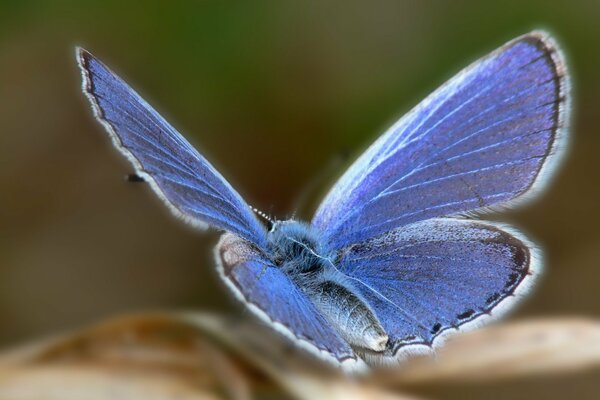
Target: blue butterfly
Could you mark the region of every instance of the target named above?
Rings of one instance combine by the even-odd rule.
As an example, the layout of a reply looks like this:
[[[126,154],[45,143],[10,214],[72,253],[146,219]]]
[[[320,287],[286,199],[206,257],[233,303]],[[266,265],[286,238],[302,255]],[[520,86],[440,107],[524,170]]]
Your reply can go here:
[[[569,84],[564,59],[550,35],[533,31],[510,42],[463,70],[398,121],[359,157],[324,198],[310,223],[295,220],[273,221],[268,229],[220,173],[138,94],[90,53],[78,47],[76,56],[83,76],[83,89],[96,115],[116,145],[176,216],[200,228],[210,226],[225,232],[214,250],[219,273],[232,292],[256,314],[305,349],[348,370],[397,361],[410,354],[424,352],[440,344],[448,333],[469,329],[496,318],[513,305],[540,272],[541,262],[537,248],[514,228],[472,218],[485,212],[513,206],[533,197],[549,180],[565,147],[567,135]]]

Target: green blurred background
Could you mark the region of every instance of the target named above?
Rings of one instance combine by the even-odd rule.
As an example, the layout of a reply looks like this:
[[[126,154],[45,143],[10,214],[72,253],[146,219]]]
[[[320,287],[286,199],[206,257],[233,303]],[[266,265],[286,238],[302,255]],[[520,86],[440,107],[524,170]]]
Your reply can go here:
[[[600,1],[406,1],[138,2],[2,1],[0,7],[0,345],[11,345],[128,311],[177,308],[227,310],[238,309],[216,277],[211,253],[218,234],[195,232],[173,219],[145,185],[126,184],[122,177],[132,169],[112,147],[79,91],[80,79],[74,60],[74,45],[83,45],[121,74],[198,147],[214,163],[252,205],[281,218],[291,215],[302,192],[318,176],[323,177],[298,215],[308,217],[316,201],[350,161],[396,119],[468,63],[514,37],[538,27],[553,33],[566,52],[573,81],[573,128],[568,158],[544,196],[527,207],[496,217],[519,226],[546,250],[546,272],[535,292],[511,318],[563,315],[600,315],[600,185]],[[490,385],[423,388],[422,394],[442,398],[484,397],[489,398],[561,397],[592,398],[600,390],[597,373]]]

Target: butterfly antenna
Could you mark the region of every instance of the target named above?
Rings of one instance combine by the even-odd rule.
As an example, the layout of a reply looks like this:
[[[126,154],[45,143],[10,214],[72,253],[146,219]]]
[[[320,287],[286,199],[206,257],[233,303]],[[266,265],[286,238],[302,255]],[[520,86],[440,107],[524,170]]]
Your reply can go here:
[[[269,216],[265,213],[252,206],[250,206],[251,208],[257,215],[261,217],[268,222],[269,225],[268,228],[271,229],[275,222],[274,219]]]

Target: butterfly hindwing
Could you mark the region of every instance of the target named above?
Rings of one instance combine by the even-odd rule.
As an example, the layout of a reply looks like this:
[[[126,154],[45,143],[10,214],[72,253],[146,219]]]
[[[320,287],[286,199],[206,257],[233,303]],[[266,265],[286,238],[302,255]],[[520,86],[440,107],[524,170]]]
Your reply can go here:
[[[332,247],[339,248],[358,242],[407,224],[431,218],[481,210],[508,204],[540,186],[554,165],[563,139],[562,131],[566,118],[567,77],[563,60],[552,40],[545,33],[533,32],[509,43],[462,71],[405,116],[381,137],[357,160],[330,191],[313,218],[313,224],[321,230]]]
[[[203,227],[209,225],[232,232],[260,246],[264,245],[266,238],[266,232],[249,207],[240,196],[208,161],[193,148],[185,139],[127,84],[91,54],[82,49],[77,49],[77,57],[83,78],[83,90],[93,106],[95,114],[110,134],[116,147],[127,156],[136,169],[136,173],[150,183],[152,187],[176,215],[195,225]]]
[[[330,325],[317,310],[305,294],[279,269],[269,259],[253,248],[247,242],[232,234],[226,233],[222,237],[215,250],[219,273],[235,294],[256,314],[271,324],[278,330],[310,351],[327,360],[339,363],[349,368],[360,367],[361,363],[351,348]]]
[[[396,357],[408,351],[430,347],[445,332],[483,322],[491,317],[496,317],[530,287],[533,277],[538,274],[541,262],[535,248],[517,233],[511,232],[509,228],[486,222],[462,219],[440,218],[415,223],[351,246],[341,252],[340,268],[352,281],[354,287],[363,297],[375,312],[390,338],[386,352],[377,356]]]

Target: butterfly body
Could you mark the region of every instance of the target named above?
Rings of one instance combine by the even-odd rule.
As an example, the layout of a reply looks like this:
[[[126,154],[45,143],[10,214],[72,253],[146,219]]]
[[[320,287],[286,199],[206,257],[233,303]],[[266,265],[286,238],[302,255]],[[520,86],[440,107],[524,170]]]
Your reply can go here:
[[[310,225],[303,222],[292,220],[286,221],[275,221],[272,226],[267,236],[268,244],[268,249],[275,264],[287,274],[292,276],[306,274],[320,274],[330,267],[334,254],[327,250],[323,244],[318,232]]]
[[[108,68],[84,49],[76,50],[83,79],[82,87],[100,123],[105,127],[117,148],[131,161],[140,180],[147,182],[176,216],[200,228],[211,227],[225,231],[215,249],[216,268],[226,285],[249,309],[299,346],[345,369],[357,369],[369,364],[395,363],[408,355],[430,351],[451,333],[472,328],[492,320],[509,310],[529,289],[542,268],[540,250],[517,230],[502,224],[475,219],[490,211],[518,205],[539,193],[558,164],[566,145],[569,105],[569,79],[562,53],[546,32],[532,32],[511,41],[467,67],[406,114],[363,153],[331,189],[309,223],[291,220],[273,222],[269,229],[220,173],[137,93]]]
[[[356,292],[350,279],[340,271],[337,254],[327,250],[315,228],[305,222],[291,221],[275,221],[268,235],[270,254],[274,263],[312,302],[321,313],[351,345],[377,351],[384,351],[388,337],[377,318],[366,302]]]

